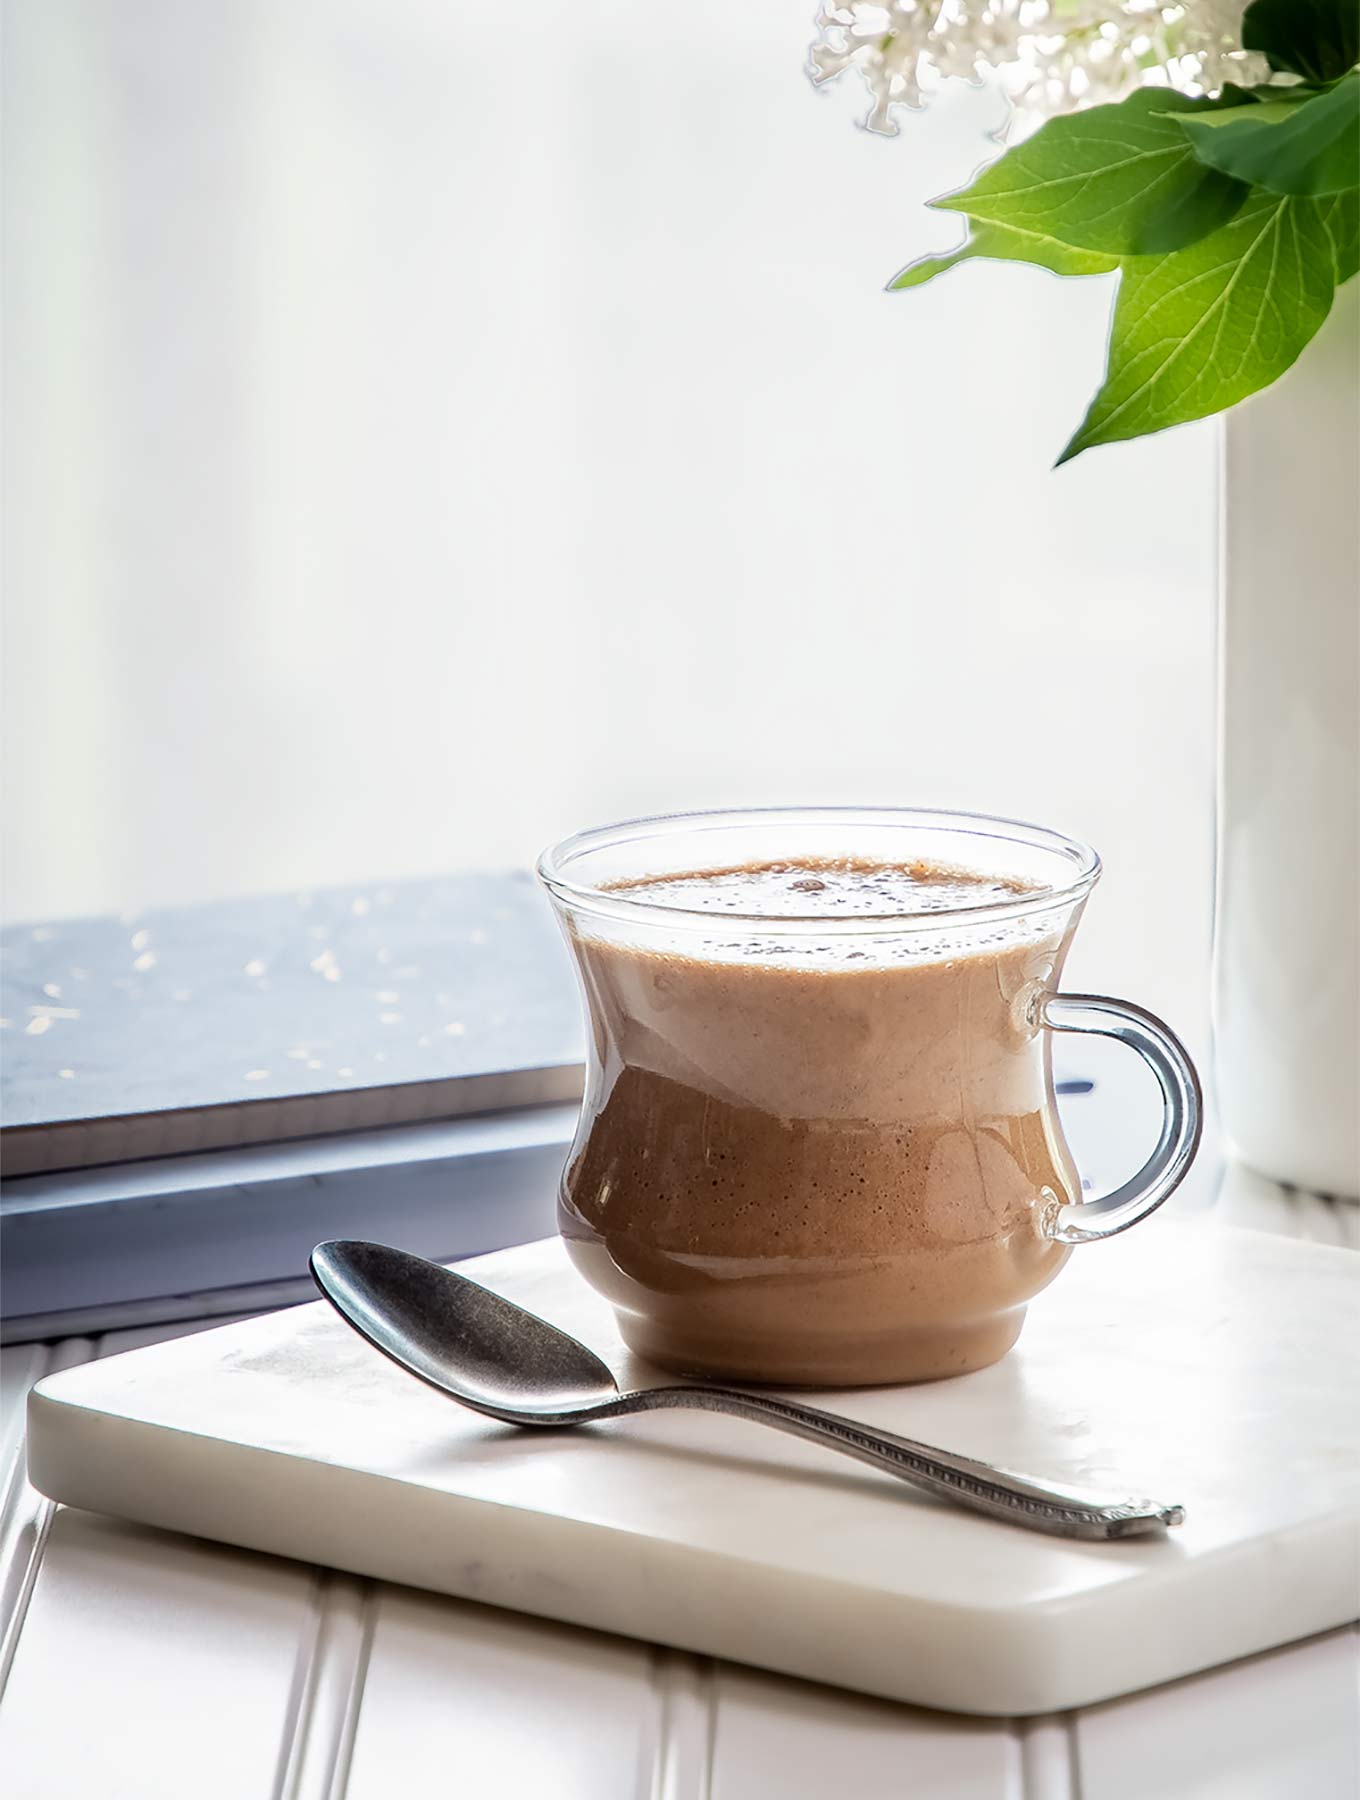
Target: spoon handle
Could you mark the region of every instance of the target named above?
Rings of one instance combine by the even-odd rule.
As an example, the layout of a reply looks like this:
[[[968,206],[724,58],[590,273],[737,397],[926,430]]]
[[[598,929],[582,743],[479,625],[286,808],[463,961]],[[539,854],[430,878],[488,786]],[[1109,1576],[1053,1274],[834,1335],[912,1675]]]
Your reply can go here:
[[[783,1398],[755,1392],[696,1386],[642,1390],[625,1396],[620,1412],[684,1406],[735,1415],[780,1429],[858,1459],[956,1504],[1035,1530],[1067,1537],[1110,1539],[1144,1533],[1183,1522],[1184,1508],[1143,1498],[1108,1499],[1077,1489],[1055,1485],[864,1425],[854,1420]]]

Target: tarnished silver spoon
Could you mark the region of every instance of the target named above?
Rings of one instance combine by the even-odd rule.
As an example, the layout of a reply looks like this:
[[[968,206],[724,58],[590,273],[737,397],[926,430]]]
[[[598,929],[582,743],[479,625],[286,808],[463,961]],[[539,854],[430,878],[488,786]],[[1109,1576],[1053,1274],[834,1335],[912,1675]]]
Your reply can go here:
[[[320,1291],[366,1340],[404,1369],[481,1414],[519,1426],[562,1428],[638,1412],[683,1407],[730,1414],[782,1430],[863,1461],[945,1500],[1030,1529],[1068,1537],[1111,1539],[1146,1533],[1183,1522],[1183,1508],[1143,1498],[1107,1498],[1000,1469],[777,1396],[708,1385],[671,1386],[620,1393],[610,1368],[585,1345],[502,1296],[423,1258],[373,1242],[338,1240],[316,1246],[309,1263]]]

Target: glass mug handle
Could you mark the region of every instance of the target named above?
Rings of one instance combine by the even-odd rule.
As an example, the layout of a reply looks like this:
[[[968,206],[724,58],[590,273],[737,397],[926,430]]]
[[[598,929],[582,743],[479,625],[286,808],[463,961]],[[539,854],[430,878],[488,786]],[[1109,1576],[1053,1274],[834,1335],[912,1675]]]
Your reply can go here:
[[[1159,1141],[1145,1164],[1131,1179],[1099,1198],[1056,1206],[1043,1224],[1047,1237],[1065,1244],[1078,1244],[1116,1235],[1144,1218],[1164,1202],[1182,1181],[1198,1149],[1202,1128],[1202,1096],[1198,1075],[1185,1049],[1168,1027],[1154,1015],[1129,1002],[1096,995],[1049,994],[1038,1007],[1039,1022],[1055,1032],[1091,1033],[1116,1039],[1137,1051],[1153,1071],[1161,1089],[1164,1111]]]

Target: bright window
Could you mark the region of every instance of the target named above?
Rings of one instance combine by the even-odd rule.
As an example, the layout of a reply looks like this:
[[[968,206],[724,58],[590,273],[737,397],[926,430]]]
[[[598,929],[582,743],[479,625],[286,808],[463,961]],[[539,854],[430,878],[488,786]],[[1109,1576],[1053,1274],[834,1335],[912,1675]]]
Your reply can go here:
[[[522,866],[548,837],[630,812],[733,803],[899,801],[1013,812],[1092,839],[1109,865],[1073,962],[1073,981],[1135,994],[1196,1036],[1209,930],[1215,426],[1200,426],[1049,469],[1099,377],[1110,291],[1014,267],[978,264],[913,295],[885,296],[882,285],[909,257],[954,240],[958,222],[922,207],[987,156],[998,100],[961,88],[886,143],[852,128],[858,94],[812,95],[800,74],[811,6],[551,0],[505,15],[458,0],[17,1],[6,10],[8,259],[7,915],[31,919],[452,868]]]

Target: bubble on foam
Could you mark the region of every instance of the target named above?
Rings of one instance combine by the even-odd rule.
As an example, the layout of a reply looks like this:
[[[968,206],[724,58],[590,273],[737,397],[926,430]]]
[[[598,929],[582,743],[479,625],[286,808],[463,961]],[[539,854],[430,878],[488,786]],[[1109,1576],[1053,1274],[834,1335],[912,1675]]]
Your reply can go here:
[[[1045,891],[1009,878],[923,863],[889,865],[848,858],[838,860],[762,863],[608,883],[605,890],[660,907],[715,913],[734,910],[760,919],[865,917],[954,912],[1018,900]]]
[[[943,962],[1053,941],[1060,931],[1050,907],[1002,919],[969,920],[961,915],[955,928],[891,923],[905,915],[966,914],[979,907],[1041,899],[1048,890],[1005,878],[927,864],[886,865],[847,859],[841,861],[768,863],[614,883],[607,890],[657,907],[716,915],[736,910],[749,919],[798,922],[798,934],[688,935],[668,946],[669,954],[706,961],[749,962],[801,968],[884,968],[924,962]],[[824,938],[806,929],[808,922],[824,922],[829,934]],[[875,918],[883,921],[881,931],[870,926]]]

